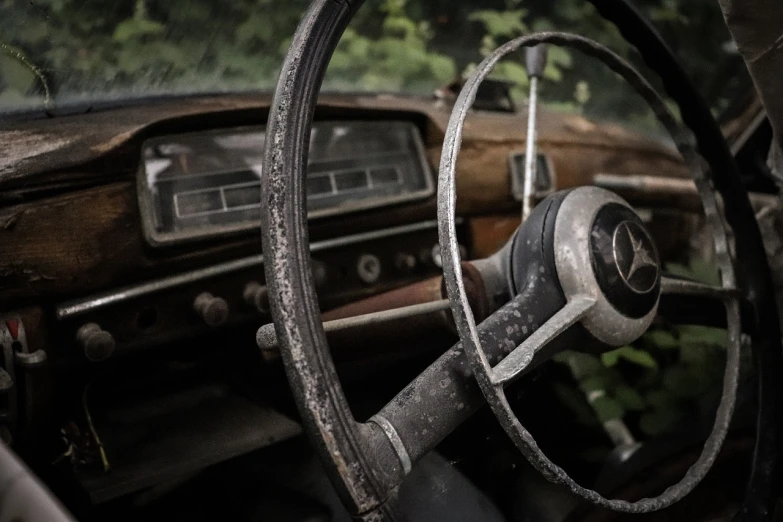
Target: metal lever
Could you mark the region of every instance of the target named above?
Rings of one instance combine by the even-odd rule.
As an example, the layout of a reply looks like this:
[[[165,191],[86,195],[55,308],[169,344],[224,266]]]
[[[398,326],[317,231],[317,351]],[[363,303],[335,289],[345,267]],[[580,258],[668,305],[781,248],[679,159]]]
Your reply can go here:
[[[533,200],[536,177],[536,156],[536,128],[538,96],[538,79],[543,76],[548,57],[547,47],[541,44],[536,46],[525,49],[525,65],[528,73],[530,90],[528,109],[528,122],[526,138],[525,167],[523,193],[523,200],[522,221],[526,220],[533,208]]]
[[[324,330],[328,333],[372,325],[415,316],[438,312],[449,309],[449,299],[444,299],[436,301],[418,304],[408,306],[329,321],[323,322]],[[270,323],[262,326],[258,330],[256,338],[259,348],[263,350],[278,349],[279,347],[274,325]]]

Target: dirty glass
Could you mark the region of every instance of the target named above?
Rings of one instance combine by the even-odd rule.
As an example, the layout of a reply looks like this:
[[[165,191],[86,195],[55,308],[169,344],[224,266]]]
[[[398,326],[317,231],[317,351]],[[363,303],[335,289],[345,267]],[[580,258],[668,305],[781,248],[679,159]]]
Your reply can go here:
[[[135,0],[0,0],[0,112],[59,107],[172,95],[272,90],[290,38],[308,3],[303,0]],[[506,0],[369,0],[342,38],[328,71],[325,88],[332,91],[392,92],[427,95],[470,70],[487,52],[507,39],[530,31],[556,28],[577,32],[596,38],[624,55],[634,57],[615,27],[603,21],[585,0],[530,1]],[[640,6],[665,35],[717,113],[747,84],[744,67],[732,47],[715,0],[644,0]],[[568,50],[553,49],[541,91],[544,101],[556,109],[643,124],[652,118],[612,73]],[[516,99],[524,102],[527,81],[524,69],[517,59],[501,63],[493,75],[512,82]]]

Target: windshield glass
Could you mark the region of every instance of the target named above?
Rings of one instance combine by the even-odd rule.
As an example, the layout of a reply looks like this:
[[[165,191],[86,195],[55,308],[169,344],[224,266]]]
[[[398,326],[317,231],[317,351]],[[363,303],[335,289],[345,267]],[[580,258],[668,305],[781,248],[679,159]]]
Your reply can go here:
[[[302,0],[117,0],[0,0],[0,112],[4,112],[170,95],[271,90],[294,31],[309,2]],[[530,1],[510,0],[368,0],[346,32],[332,60],[325,83],[326,91],[388,92],[425,95],[466,74],[489,51],[510,38],[530,31],[552,29],[572,31],[592,37],[633,60],[634,56],[615,27],[604,21],[585,0]],[[748,84],[744,65],[734,50],[715,0],[646,0],[639,4],[664,34],[717,113]],[[651,119],[643,104],[628,96],[628,88],[598,63],[565,49],[552,49],[541,92],[544,102],[556,108],[602,118],[642,124]],[[528,80],[519,58],[500,63],[493,76],[512,82],[514,97],[523,101]]]

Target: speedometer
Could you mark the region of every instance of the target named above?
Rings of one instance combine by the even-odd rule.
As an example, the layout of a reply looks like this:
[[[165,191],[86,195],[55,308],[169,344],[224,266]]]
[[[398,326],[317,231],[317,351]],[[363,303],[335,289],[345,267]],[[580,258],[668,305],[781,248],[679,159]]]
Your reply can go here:
[[[144,232],[147,239],[153,245],[168,244],[257,228],[260,220],[260,185],[265,134],[265,127],[258,126],[154,138],[145,142],[138,178],[138,193]],[[412,123],[400,121],[315,122],[311,134],[306,185],[309,216],[314,218],[393,204],[432,196],[434,187],[419,131]]]

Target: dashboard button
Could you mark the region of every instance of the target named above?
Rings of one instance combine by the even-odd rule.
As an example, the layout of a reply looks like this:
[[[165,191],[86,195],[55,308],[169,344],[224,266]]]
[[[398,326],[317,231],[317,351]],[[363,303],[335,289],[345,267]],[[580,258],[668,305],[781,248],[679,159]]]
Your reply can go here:
[[[224,324],[228,318],[229,310],[228,303],[222,298],[214,296],[208,292],[204,292],[197,296],[193,305],[195,311],[201,317],[205,324],[215,327]]]

